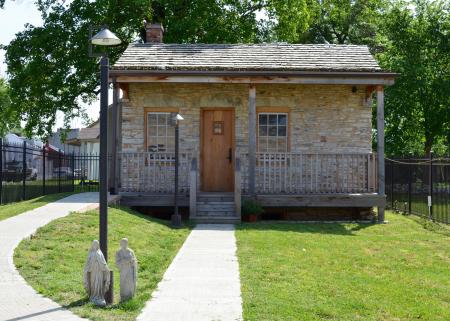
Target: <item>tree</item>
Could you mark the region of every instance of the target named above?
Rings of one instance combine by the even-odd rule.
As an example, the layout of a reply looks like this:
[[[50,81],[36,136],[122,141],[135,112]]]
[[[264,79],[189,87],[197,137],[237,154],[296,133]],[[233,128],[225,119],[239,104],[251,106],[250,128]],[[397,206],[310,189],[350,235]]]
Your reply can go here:
[[[2,120],[0,123],[0,137],[2,137],[8,132],[13,129],[18,127],[19,123],[17,115],[10,107],[11,105],[11,101],[9,95],[9,87],[4,79],[0,78],[0,115],[2,115]]]
[[[307,4],[310,11],[310,17],[309,26],[304,34],[299,38],[299,42],[321,43],[344,44],[368,44],[373,50],[380,41],[379,28],[380,20],[384,12],[387,5],[386,0],[307,0]]]
[[[413,8],[410,3],[401,2],[394,6],[386,16],[383,30],[388,40],[385,51],[378,56],[381,66],[386,69],[398,72],[399,76],[394,85],[386,88],[386,145],[388,154],[424,153],[428,156],[432,149],[446,141],[447,145],[447,152],[449,152],[450,124],[450,7],[448,2],[433,2],[416,0]]]

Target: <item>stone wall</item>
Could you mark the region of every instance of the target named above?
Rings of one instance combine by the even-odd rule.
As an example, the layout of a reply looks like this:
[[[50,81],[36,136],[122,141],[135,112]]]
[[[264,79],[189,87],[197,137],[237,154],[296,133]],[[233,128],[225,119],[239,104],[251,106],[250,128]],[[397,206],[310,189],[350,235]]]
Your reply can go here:
[[[289,109],[290,125],[290,151],[295,152],[314,153],[318,152],[331,153],[340,153],[357,152],[366,153],[371,151],[371,109],[365,105],[365,86],[358,86],[355,94],[350,85],[276,85],[262,84],[257,86],[256,101],[257,107]],[[178,108],[185,120],[180,124],[180,147],[197,154],[200,147],[200,109],[207,107],[235,107],[236,145],[238,152],[246,152],[248,139],[248,85],[238,84],[175,84],[131,83],[129,87],[129,100],[122,100],[122,152],[144,152],[144,108]]]

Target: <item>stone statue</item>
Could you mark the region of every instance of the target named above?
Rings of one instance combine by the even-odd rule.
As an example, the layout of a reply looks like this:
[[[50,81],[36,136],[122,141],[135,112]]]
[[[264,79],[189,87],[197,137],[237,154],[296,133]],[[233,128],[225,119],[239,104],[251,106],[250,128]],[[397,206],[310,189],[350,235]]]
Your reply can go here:
[[[116,254],[116,265],[120,272],[120,300],[123,301],[131,299],[134,295],[136,290],[137,280],[137,261],[133,251],[128,246],[128,240],[124,237],[120,242],[120,248]]]
[[[99,247],[99,242],[96,240],[94,240],[88,254],[87,261],[84,268],[84,286],[89,296],[91,302],[98,306],[106,306],[105,295],[109,288],[110,284],[110,270],[107,264],[103,254]]]

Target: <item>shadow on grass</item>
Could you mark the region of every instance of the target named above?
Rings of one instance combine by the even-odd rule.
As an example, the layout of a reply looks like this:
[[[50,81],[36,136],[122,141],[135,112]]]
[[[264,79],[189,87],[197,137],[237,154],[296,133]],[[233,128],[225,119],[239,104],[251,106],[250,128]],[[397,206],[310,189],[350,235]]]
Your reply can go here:
[[[259,222],[257,223],[243,223],[236,225],[236,230],[259,231],[274,231],[285,232],[308,233],[328,234],[341,235],[354,236],[355,232],[377,225],[373,223],[343,223],[339,222],[333,223],[305,223],[297,222],[293,223],[287,222]]]

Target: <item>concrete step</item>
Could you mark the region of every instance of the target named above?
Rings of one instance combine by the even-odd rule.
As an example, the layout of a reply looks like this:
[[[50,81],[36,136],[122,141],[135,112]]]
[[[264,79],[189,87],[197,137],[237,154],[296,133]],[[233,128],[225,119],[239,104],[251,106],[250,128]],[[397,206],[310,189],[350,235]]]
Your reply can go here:
[[[197,201],[197,205],[219,205],[230,206],[234,206],[234,201],[214,201],[205,200],[201,201]]]
[[[219,210],[217,211],[226,210],[230,210],[234,211],[235,209],[234,203],[233,205],[219,205],[201,204],[197,204],[197,210],[208,210],[212,211]]]
[[[240,217],[233,216],[231,217],[225,216],[227,217],[219,217],[221,216],[213,217],[199,217],[197,216],[191,219],[198,224],[237,224],[241,222],[241,221]]]
[[[197,216],[207,217],[208,216],[236,216],[235,211],[207,211],[197,210]]]

